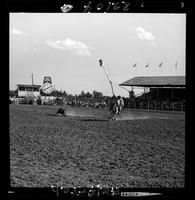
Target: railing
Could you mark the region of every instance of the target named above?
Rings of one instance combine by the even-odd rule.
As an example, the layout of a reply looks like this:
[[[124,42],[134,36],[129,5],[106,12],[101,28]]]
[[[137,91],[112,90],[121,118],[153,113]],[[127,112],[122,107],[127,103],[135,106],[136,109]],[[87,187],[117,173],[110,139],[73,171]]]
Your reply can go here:
[[[105,108],[109,107],[109,101],[106,100],[102,98],[98,99],[90,98],[88,98],[66,99],[65,102],[62,98],[58,101],[54,100],[50,100],[44,101],[40,99],[36,101],[32,100],[33,99],[21,98],[17,98],[17,99],[11,102],[11,103],[18,104],[28,104],[47,105],[58,105],[62,106],[64,105],[79,106],[90,107],[101,108]],[[126,100],[125,103],[125,108],[142,110],[146,110],[151,111],[149,110],[160,111],[170,111],[174,112],[178,111],[181,112],[185,112],[186,107],[185,102],[182,101],[178,102],[172,102],[166,101],[162,102],[149,100],[147,101],[130,101]]]
[[[163,102],[151,101],[143,102],[139,102],[133,101],[135,102],[130,102],[126,103],[125,107],[131,109],[132,109],[149,110],[147,111],[151,110],[166,111],[174,111],[172,112],[179,111],[184,112],[185,110],[185,103],[183,102]]]

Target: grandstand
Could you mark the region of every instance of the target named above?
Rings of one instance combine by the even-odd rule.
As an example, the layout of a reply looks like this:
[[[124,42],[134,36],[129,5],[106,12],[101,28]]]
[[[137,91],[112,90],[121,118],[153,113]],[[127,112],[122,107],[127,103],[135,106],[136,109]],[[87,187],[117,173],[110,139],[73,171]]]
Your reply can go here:
[[[185,76],[147,76],[143,77],[135,77],[120,84],[118,85],[121,86],[126,86],[131,87],[131,91],[129,91],[130,96],[128,103],[128,107],[133,108],[144,109],[163,110],[184,111],[185,111]],[[145,91],[138,95],[134,95],[134,88],[143,88]],[[127,107],[127,103],[126,101],[126,105]]]

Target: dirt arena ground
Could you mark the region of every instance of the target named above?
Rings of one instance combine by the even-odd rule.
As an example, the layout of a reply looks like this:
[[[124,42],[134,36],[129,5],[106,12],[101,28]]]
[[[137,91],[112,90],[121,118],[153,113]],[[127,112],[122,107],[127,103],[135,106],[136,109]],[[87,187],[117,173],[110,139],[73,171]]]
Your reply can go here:
[[[185,175],[185,118],[184,114],[160,112],[135,111],[124,109],[116,121],[107,121],[108,113],[107,109],[83,108],[78,108],[67,107],[67,116],[55,115],[59,107],[55,106],[12,105],[10,105],[10,168],[11,186],[16,187],[48,187],[55,185],[66,187],[100,185],[104,187],[118,186],[123,187],[184,187]]]

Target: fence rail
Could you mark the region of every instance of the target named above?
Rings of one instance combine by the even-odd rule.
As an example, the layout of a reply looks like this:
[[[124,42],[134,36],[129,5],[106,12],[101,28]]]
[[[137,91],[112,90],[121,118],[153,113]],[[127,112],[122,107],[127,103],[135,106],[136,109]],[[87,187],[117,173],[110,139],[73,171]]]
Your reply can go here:
[[[64,106],[62,105],[79,106],[89,107],[104,108],[109,107],[109,103],[108,99],[102,98],[97,99],[93,98],[81,98],[69,99],[67,98],[63,100],[64,99],[56,100],[58,99],[48,100],[35,100],[24,98],[19,98],[14,101],[12,101],[12,103],[19,104],[25,104],[44,105],[57,105]],[[165,102],[151,101],[130,101],[126,99],[125,102],[125,108],[134,109],[147,110],[151,110],[174,111],[172,112],[179,111],[184,112],[186,108],[185,103],[186,102],[171,102],[163,101]]]
[[[185,103],[183,102],[172,102],[174,103],[170,102],[169,103],[165,102],[153,102],[150,101],[146,102],[128,102],[128,104],[124,107],[134,109],[151,110],[155,110],[172,111],[179,111],[184,112],[185,110]]]

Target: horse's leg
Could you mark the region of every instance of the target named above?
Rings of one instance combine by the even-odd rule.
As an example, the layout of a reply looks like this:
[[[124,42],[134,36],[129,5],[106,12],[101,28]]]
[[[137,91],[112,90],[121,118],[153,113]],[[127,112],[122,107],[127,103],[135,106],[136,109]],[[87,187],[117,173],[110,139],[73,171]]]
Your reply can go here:
[[[115,114],[116,116],[116,111],[112,110],[110,116],[109,115],[109,120],[114,120]]]

